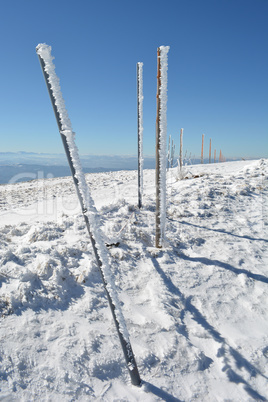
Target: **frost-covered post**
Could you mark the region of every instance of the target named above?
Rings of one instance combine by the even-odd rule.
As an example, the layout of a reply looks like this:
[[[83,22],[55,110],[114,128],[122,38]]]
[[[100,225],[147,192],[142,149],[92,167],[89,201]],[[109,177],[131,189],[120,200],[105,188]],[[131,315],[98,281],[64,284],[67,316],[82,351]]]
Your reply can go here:
[[[171,163],[170,165],[172,169],[174,162],[175,149],[175,145],[173,139],[172,141],[171,156]]]
[[[157,248],[161,248],[164,240],[166,219],[166,147],[167,125],[167,120],[166,116],[167,108],[167,82],[168,56],[169,46],[162,46],[157,49],[157,105],[156,128],[156,230],[155,245]]]
[[[185,129],[181,128],[180,133],[180,170],[182,170],[183,162],[183,130]]]
[[[170,148],[171,138],[171,134],[169,137],[168,149],[167,160],[167,168],[169,171],[170,163],[170,154],[171,156]]]
[[[214,151],[214,163],[216,163],[216,148]]]
[[[131,379],[132,385],[140,385],[141,381],[129,338],[128,332],[119,301],[110,267],[108,254],[100,227],[99,217],[89,190],[81,165],[77,147],[74,140],[74,134],[62,95],[58,77],[55,72],[55,68],[51,51],[51,47],[45,44],[39,44],[36,49],[49,94],[61,137],[73,178],[75,186],[80,203],[86,227],[88,231],[96,260],[112,314],[123,351],[127,366]]]
[[[201,164],[203,164],[203,156],[204,142],[204,134],[202,134],[202,139],[201,154]]]
[[[209,152],[209,163],[211,163],[211,140],[210,138]]]
[[[138,207],[141,208],[142,206],[143,180],[143,63],[138,61],[137,66],[137,105],[138,127]]]

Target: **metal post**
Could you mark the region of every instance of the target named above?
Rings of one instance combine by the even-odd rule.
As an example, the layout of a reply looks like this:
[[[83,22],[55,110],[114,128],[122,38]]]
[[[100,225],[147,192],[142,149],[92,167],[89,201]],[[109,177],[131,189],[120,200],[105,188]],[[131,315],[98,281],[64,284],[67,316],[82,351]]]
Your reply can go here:
[[[168,171],[170,167],[170,158],[171,152],[170,154],[170,149],[171,135],[169,137],[168,149],[167,162],[167,167]]]
[[[182,170],[183,162],[183,128],[181,128],[180,133],[180,170]]]
[[[161,72],[160,51],[160,47],[157,50],[157,93],[156,97],[157,101],[156,126],[156,168],[155,172],[156,176],[155,181],[156,179],[156,232],[155,245],[158,249],[162,247],[161,242],[161,231],[160,208],[160,101],[159,94],[160,96],[161,76]]]
[[[138,204],[139,210],[142,206],[142,185],[143,179],[142,174],[143,176],[142,167],[142,145],[141,120],[142,118],[141,113],[142,113],[141,109],[142,105],[140,103],[140,97],[142,93],[142,91],[140,79],[140,75],[142,71],[141,66],[142,63],[137,63],[137,113],[138,123],[137,121],[138,129]]]
[[[174,142],[172,138],[171,151],[170,166],[172,169],[173,165],[174,153],[175,151],[174,146]]]
[[[210,138],[209,152],[209,163],[211,163],[211,140]]]
[[[39,59],[52,105],[56,119],[57,123],[61,136],[64,148],[70,168],[75,186],[79,201],[81,206],[82,212],[89,235],[92,245],[94,253],[105,289],[108,301],[110,307],[117,331],[123,351],[127,366],[131,379],[132,384],[139,386],[141,382],[133,351],[129,340],[126,340],[120,329],[120,324],[116,312],[115,306],[113,302],[107,287],[108,284],[105,279],[102,268],[102,262],[98,253],[95,240],[92,232],[90,226],[88,218],[86,214],[87,212],[86,207],[80,194],[78,184],[78,180],[76,177],[76,172],[72,161],[70,152],[66,138],[66,136],[62,134],[63,128],[61,122],[60,116],[56,105],[51,86],[49,83],[49,77],[45,69],[45,63],[38,53]]]
[[[201,164],[203,164],[203,156],[204,142],[204,134],[202,134],[202,139],[201,154]]]

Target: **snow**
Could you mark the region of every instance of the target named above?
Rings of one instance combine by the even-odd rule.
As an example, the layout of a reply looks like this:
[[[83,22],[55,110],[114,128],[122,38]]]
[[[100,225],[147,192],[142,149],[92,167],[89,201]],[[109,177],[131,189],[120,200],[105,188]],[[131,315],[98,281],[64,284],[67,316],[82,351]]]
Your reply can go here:
[[[166,165],[167,167],[166,158],[166,148],[167,126],[167,81],[168,59],[169,46],[159,46],[160,54],[159,56],[160,60],[161,76],[160,80],[159,97],[160,101],[159,124],[160,147],[159,151],[160,163],[160,233],[161,231],[160,239],[161,246],[165,238],[166,216]]]
[[[6,401],[86,401],[153,401],[162,400],[237,401],[268,400],[268,309],[267,200],[268,160],[255,160],[183,167],[185,180],[178,180],[178,169],[170,169],[167,175],[167,203],[166,246],[161,249],[154,248],[155,218],[154,170],[144,170],[144,201],[142,210],[137,209],[137,171],[124,171],[86,175],[86,180],[92,190],[91,195],[100,214],[102,230],[107,239],[120,242],[119,246],[109,249],[112,270],[143,385],[139,388],[131,385],[121,348],[107,303],[106,296],[78,203],[71,177],[41,180],[0,186],[0,321],[0,399]]]

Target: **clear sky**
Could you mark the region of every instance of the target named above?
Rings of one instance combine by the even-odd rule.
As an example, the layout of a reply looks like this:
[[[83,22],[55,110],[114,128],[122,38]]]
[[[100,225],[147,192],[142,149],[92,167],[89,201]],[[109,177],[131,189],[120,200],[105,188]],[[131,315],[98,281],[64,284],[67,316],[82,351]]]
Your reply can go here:
[[[0,0],[0,13],[1,70],[0,79],[0,135],[1,141],[0,152],[13,151],[46,152],[57,153],[63,150],[56,123],[35,49],[37,43],[46,43],[52,46],[52,52],[66,105],[81,154],[108,154],[137,155],[137,140],[136,62],[144,62],[144,155],[154,155],[155,142],[157,46],[170,45],[168,64],[168,110],[167,114],[168,134],[172,136],[178,149],[180,128],[184,127],[184,149],[196,156],[200,155],[202,134],[205,133],[205,155],[208,155],[209,139],[212,138],[212,149],[221,150],[226,157],[268,157],[268,0],[45,0]]]

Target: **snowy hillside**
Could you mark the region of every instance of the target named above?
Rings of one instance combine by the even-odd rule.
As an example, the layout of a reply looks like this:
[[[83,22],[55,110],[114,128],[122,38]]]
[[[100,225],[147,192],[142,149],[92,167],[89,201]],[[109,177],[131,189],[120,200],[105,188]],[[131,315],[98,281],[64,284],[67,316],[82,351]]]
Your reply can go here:
[[[109,243],[120,242],[119,246],[109,248],[111,265],[143,385],[139,388],[131,385],[127,369],[82,217],[71,178],[58,178],[0,186],[0,401],[193,401],[244,401],[268,399],[268,256],[267,252],[268,160],[259,160],[206,165],[195,165],[184,169],[184,180],[178,180],[177,168],[167,173],[167,214],[165,246],[160,250],[154,249],[155,215],[154,170],[144,170],[143,209],[137,210],[137,175],[136,171],[90,174],[86,175],[96,206],[100,213],[103,230]]]

